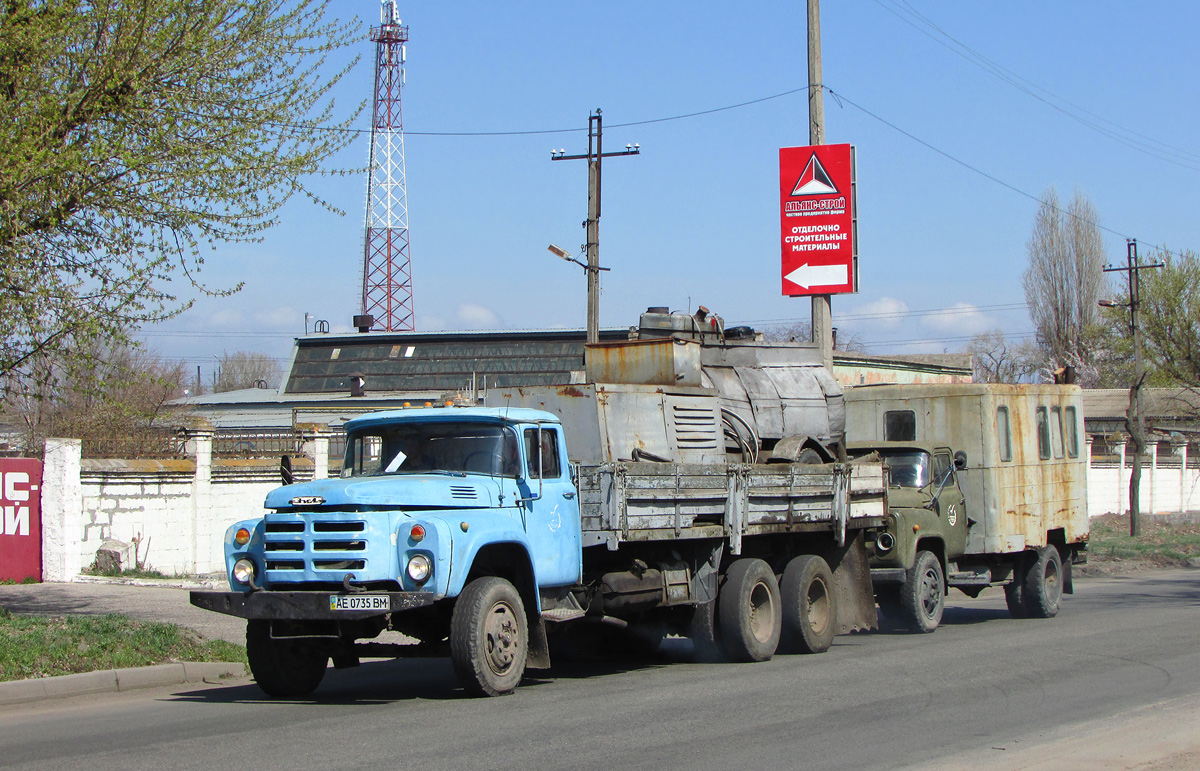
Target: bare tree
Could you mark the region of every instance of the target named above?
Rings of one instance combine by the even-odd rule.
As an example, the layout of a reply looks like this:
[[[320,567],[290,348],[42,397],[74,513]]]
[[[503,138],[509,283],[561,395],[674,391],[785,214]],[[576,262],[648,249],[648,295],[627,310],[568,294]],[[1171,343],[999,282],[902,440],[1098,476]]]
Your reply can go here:
[[[796,341],[807,342],[811,340],[811,324],[807,322],[797,322],[792,324],[773,325],[763,329],[763,336],[766,341],[783,342]],[[865,353],[868,345],[860,335],[839,330],[835,333],[835,350],[847,352]]]
[[[57,436],[82,439],[86,456],[133,456],[162,449],[167,435],[160,430],[168,427],[169,402],[182,394],[187,368],[182,362],[167,361],[150,351],[127,344],[96,344],[95,349],[56,359],[43,355],[30,358],[23,373],[12,371],[5,377],[0,416],[21,452],[39,455],[46,437]]]
[[[1092,385],[1099,380],[1094,351],[1101,332],[1098,302],[1107,287],[1103,271],[1105,256],[1096,211],[1089,201],[1079,192],[1064,211],[1052,187],[1045,195],[1036,215],[1033,232],[1028,243],[1029,267],[1022,276],[1027,304],[1047,366],[1052,370],[1068,366],[1074,367],[1080,384]]]
[[[976,382],[987,383],[1007,383],[1028,382],[1036,377],[1039,367],[1039,352],[1036,345],[1028,341],[1014,344],[1007,340],[1002,330],[995,329],[976,334],[965,350],[972,355],[973,378]]]
[[[277,360],[264,353],[239,351],[232,353],[225,352],[220,358],[217,377],[213,389],[215,393],[258,387],[278,387],[283,369]]]

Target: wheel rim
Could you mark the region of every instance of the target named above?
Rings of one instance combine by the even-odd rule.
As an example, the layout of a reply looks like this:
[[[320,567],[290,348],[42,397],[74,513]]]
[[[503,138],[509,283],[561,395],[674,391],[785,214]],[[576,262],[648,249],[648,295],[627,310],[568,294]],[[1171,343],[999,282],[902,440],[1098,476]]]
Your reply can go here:
[[[1058,565],[1054,561],[1047,559],[1043,579],[1046,596],[1052,603],[1057,601],[1061,594],[1061,585]]]
[[[939,575],[935,569],[931,568],[924,572],[922,577],[921,596],[921,606],[927,617],[933,617],[936,613],[941,601],[941,583]]]
[[[753,587],[750,594],[750,630],[752,634],[759,642],[766,643],[771,639],[774,631],[774,609],[770,590],[763,582],[757,582]]]
[[[484,625],[484,633],[486,654],[485,658],[490,669],[497,675],[503,675],[513,668],[518,650],[520,629],[515,611],[507,602],[498,602],[490,611]]]
[[[823,580],[817,579],[810,584],[807,591],[807,611],[806,616],[809,628],[817,635],[823,633],[830,621],[830,603],[828,590]]]

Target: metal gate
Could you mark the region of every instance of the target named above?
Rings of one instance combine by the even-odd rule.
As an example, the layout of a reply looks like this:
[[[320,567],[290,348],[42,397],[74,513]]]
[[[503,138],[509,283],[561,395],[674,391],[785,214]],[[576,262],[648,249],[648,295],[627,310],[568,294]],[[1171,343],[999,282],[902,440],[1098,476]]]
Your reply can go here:
[[[34,459],[0,458],[0,579],[20,582],[30,580],[41,581],[42,572],[40,503],[42,480],[42,461]]]

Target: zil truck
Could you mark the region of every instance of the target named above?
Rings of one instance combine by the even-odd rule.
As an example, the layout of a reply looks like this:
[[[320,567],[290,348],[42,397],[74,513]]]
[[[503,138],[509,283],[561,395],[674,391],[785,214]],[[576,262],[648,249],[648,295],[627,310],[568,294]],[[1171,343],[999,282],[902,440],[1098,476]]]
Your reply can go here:
[[[940,624],[949,587],[973,597],[989,586],[1003,586],[1009,612],[1015,617],[1051,618],[1058,612],[1062,594],[1073,592],[1071,564],[1085,561],[1089,529],[1086,502],[1086,444],[1082,442],[1081,390],[1074,385],[915,384],[854,387],[846,390],[848,452],[853,456],[882,461],[888,470],[888,515],[884,526],[868,535],[871,571],[879,605],[886,620],[919,632],[931,632]]]
[[[844,395],[811,346],[763,342],[745,330],[725,330],[717,317],[649,310],[628,341],[590,345],[577,383],[493,389],[471,406],[396,410],[366,415],[346,423],[347,446],[340,477],[287,485],[268,493],[263,514],[233,524],[224,536],[229,591],[192,592],[193,605],[247,619],[247,656],[257,684],[272,697],[302,697],[318,687],[331,660],[335,667],[356,666],[363,657],[448,656],[465,691],[479,696],[512,693],[528,668],[549,668],[552,639],[622,630],[655,641],[670,633],[690,637],[699,652],[736,661],[763,661],[780,651],[822,652],[837,634],[878,627],[865,540],[884,527],[887,506],[882,463],[846,461]],[[375,641],[385,629],[402,633],[412,643]]]

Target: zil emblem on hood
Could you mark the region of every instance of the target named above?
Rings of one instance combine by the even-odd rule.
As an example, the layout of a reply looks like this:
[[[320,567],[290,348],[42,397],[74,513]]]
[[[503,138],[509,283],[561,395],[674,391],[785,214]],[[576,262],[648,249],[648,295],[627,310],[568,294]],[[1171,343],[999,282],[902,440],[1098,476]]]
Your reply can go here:
[[[289,503],[293,506],[308,506],[321,505],[326,502],[324,498],[319,496],[299,496],[291,499]]]

